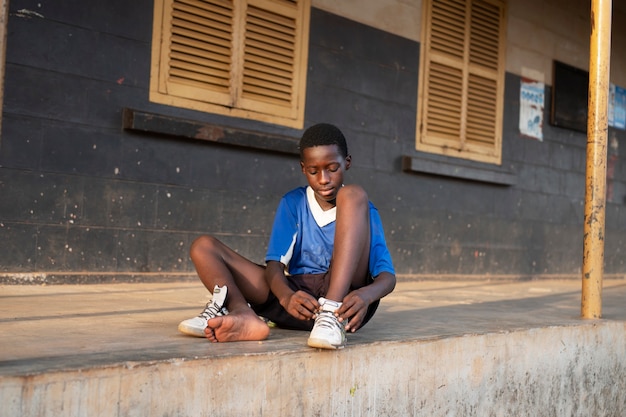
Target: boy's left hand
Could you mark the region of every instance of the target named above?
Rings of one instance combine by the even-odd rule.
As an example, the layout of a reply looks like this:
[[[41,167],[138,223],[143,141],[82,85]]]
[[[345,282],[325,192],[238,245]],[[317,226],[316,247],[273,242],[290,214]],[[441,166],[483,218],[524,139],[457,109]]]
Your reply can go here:
[[[362,296],[358,289],[346,295],[343,300],[343,304],[339,307],[335,313],[341,322],[348,321],[345,327],[346,331],[355,332],[360,327],[365,316],[366,315],[369,304]]]

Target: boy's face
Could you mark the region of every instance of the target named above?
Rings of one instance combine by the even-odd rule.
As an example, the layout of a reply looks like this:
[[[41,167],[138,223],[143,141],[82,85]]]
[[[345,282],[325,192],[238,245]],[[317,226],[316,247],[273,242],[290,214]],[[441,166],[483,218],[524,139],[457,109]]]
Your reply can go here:
[[[324,211],[334,207],[337,194],[343,183],[343,179],[344,171],[349,169],[351,162],[351,156],[343,158],[337,145],[322,145],[303,149],[301,165],[302,171],[306,177],[309,184],[313,190],[316,199]]]

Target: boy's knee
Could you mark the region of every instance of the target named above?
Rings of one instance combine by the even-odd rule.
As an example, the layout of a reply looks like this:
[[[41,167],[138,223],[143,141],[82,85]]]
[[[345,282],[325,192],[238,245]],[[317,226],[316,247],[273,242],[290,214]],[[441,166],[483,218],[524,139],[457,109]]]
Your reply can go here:
[[[190,255],[192,259],[200,254],[204,254],[213,250],[216,245],[217,239],[211,236],[207,235],[202,235],[194,240],[191,245],[190,250]]]
[[[342,201],[350,201],[355,203],[366,204],[368,203],[368,196],[365,190],[361,186],[354,184],[342,186],[337,195],[337,204],[340,205]]]

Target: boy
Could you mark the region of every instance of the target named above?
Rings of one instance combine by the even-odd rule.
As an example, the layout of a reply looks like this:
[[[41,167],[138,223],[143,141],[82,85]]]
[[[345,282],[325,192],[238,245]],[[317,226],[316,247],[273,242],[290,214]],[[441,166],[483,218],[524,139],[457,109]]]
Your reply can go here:
[[[285,195],[278,206],[269,243],[265,267],[249,261],[211,236],[201,236],[192,243],[190,254],[200,279],[209,291],[213,290],[213,297],[200,316],[181,322],[178,328],[183,333],[207,338],[213,342],[262,340],[268,337],[270,329],[261,316],[284,328],[311,330],[307,344],[312,347],[330,349],[344,348],[346,341],[345,331],[354,332],[368,321],[376,311],[380,299],[392,291],[396,282],[395,274],[379,215],[362,188],[356,185],[343,185],[344,173],[352,164],[343,133],[331,124],[319,124],[306,129],[300,141],[301,168],[309,187],[299,187]]]

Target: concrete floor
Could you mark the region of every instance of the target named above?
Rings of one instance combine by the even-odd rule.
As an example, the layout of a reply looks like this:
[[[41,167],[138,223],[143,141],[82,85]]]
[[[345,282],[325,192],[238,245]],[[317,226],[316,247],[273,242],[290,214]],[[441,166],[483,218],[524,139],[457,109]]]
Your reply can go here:
[[[198,315],[207,300],[207,292],[201,284],[193,283],[161,283],[35,286],[0,286],[0,376],[31,375],[52,370],[66,370],[121,362],[252,354],[311,349],[306,346],[307,332],[273,329],[267,341],[213,344],[203,339],[185,336],[177,332],[178,321]],[[367,326],[348,336],[348,346],[386,341],[419,340],[551,326],[574,325],[587,321],[580,318],[581,284],[577,280],[558,281],[493,282],[487,281],[445,281],[400,282],[393,293],[383,299],[377,313]],[[626,280],[605,280],[603,292],[603,320],[626,321]]]
[[[395,291],[383,300],[378,312],[367,326],[348,337],[348,347],[340,351],[323,351],[306,347],[307,332],[274,329],[266,341],[216,344],[177,333],[177,322],[198,314],[207,300],[207,291],[198,283],[178,283],[24,286],[0,286],[0,417],[97,416],[305,416],[476,416],[626,416],[626,279],[604,281],[602,320],[580,319],[581,284],[577,281],[432,281],[399,283]]]

